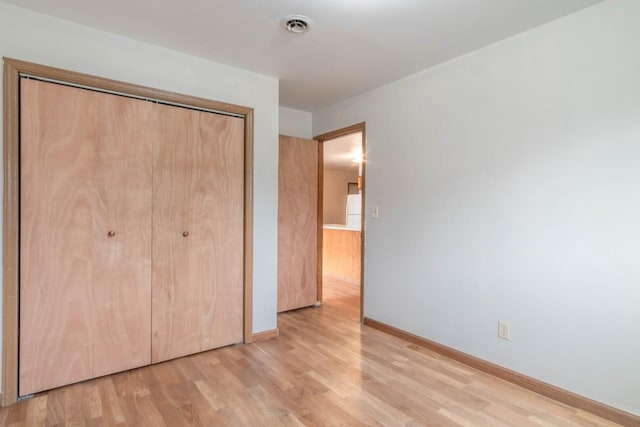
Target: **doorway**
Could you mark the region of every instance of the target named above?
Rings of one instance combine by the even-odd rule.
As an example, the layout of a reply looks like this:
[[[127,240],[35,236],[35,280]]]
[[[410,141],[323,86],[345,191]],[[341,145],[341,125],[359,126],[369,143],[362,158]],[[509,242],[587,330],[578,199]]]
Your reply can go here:
[[[365,124],[362,123],[314,137],[319,142],[318,193],[318,299],[327,310],[335,311],[337,315],[361,322],[363,317],[364,285],[364,237],[365,160]]]

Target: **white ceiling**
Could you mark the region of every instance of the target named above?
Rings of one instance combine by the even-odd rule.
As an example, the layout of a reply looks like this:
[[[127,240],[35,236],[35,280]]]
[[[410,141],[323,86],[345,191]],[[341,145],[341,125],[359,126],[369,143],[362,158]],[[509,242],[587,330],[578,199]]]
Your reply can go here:
[[[358,155],[362,157],[362,133],[358,132],[334,139],[323,142],[323,164],[325,168],[335,169],[350,170],[359,169],[359,164],[351,160]]]
[[[312,111],[411,74],[586,7],[603,0],[106,0],[0,0],[16,5],[114,33],[181,51],[222,63],[280,78],[280,102],[282,106]],[[281,18],[290,14],[304,14],[315,22],[311,32],[301,35],[288,34],[279,26]]]

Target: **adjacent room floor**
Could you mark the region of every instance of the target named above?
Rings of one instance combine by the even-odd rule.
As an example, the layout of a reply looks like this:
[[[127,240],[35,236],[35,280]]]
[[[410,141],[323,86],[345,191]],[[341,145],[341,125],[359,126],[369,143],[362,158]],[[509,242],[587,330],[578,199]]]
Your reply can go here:
[[[228,347],[78,384],[41,394],[0,411],[0,425],[19,426],[42,425],[109,426],[211,426],[343,425],[428,426],[610,426],[614,424],[590,414],[558,403],[442,357],[430,351],[358,324],[359,287],[329,280],[325,284],[323,306],[284,313],[279,316],[280,337],[266,342]]]
[[[342,319],[349,320],[355,322],[359,322],[360,310],[360,285],[339,280],[324,276],[323,279],[323,309],[326,316],[336,316]]]

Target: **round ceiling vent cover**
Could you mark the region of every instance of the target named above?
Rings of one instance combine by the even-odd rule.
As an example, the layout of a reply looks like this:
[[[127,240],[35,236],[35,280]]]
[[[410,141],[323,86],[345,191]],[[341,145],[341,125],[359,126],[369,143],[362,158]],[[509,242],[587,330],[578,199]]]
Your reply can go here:
[[[297,34],[301,34],[307,32],[311,29],[313,25],[312,21],[308,17],[301,15],[290,15],[282,19],[282,23],[285,29],[290,32]]]

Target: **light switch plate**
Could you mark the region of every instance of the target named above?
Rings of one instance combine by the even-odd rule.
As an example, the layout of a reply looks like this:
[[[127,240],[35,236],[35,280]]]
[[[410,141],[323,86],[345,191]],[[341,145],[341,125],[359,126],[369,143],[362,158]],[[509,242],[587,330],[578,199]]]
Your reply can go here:
[[[506,322],[500,321],[498,323],[498,337],[506,340],[510,340],[510,324]]]

